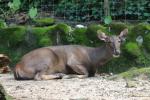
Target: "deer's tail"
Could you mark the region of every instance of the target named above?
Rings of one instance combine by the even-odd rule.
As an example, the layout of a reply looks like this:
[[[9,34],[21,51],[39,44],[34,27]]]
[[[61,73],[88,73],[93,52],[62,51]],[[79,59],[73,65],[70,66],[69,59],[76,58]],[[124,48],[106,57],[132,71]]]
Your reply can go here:
[[[24,72],[21,68],[21,65],[19,64],[18,63],[14,69],[14,78],[17,80],[30,80],[34,78],[30,78],[26,76]]]

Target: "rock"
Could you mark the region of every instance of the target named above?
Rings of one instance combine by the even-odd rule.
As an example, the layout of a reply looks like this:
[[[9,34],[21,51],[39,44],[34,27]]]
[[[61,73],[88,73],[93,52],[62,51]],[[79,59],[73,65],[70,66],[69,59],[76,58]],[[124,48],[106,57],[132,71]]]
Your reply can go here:
[[[0,82],[0,100],[13,100],[12,96],[9,96],[6,92],[4,88]]]
[[[49,26],[54,24],[55,22],[56,21],[52,18],[42,18],[40,19],[35,19],[34,21],[36,26]]]
[[[135,81],[131,81],[127,80],[129,81],[126,80],[126,86],[124,87],[131,88],[138,86],[137,85]]]
[[[11,61],[9,57],[3,54],[0,54],[0,73],[5,73],[10,72],[10,69],[8,65],[9,65],[10,61]]]
[[[80,25],[76,25],[76,28],[87,28],[83,25],[79,24]]]
[[[0,83],[0,100],[6,100],[6,93],[2,85]]]

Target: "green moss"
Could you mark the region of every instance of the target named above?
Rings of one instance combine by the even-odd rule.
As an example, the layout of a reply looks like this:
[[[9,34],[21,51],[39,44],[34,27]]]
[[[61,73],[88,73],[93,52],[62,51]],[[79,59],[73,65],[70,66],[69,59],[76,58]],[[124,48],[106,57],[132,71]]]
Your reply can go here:
[[[125,49],[126,56],[129,57],[135,57],[135,58],[140,56],[141,55],[141,51],[137,44],[137,43],[132,42],[128,42],[125,46],[124,50]]]
[[[55,26],[55,31],[59,31],[61,33],[67,34],[72,31],[71,27],[69,25],[62,23],[58,24]]]
[[[71,30],[71,27],[66,24],[61,23],[56,25],[45,27],[34,27],[32,28],[32,32],[36,37],[38,43],[37,45],[41,46],[39,47],[43,46],[47,46],[50,45],[55,44],[57,37],[57,32],[60,36],[63,44],[64,43],[67,41],[66,36]]]
[[[68,35],[69,37],[69,33],[70,34],[72,30],[70,26],[66,24],[62,23],[55,25],[53,29],[51,29],[53,30],[49,32],[50,36],[51,37],[52,37],[53,44],[57,44],[57,39],[59,38],[61,40],[58,40],[62,43],[60,44],[68,44],[69,42],[67,38]],[[58,36],[59,36],[60,37],[58,37]]]
[[[54,30],[55,26],[51,26],[47,27],[34,27],[32,28],[32,32],[35,36],[37,40],[37,43],[39,44],[36,44],[40,47],[43,46],[47,46],[52,45],[52,40],[51,42],[52,37],[48,34],[50,33]]]
[[[120,76],[124,78],[132,78],[137,77],[143,74],[149,77],[150,79],[150,67],[146,67],[148,68],[132,68],[129,70],[118,75],[120,78]]]
[[[21,26],[16,26],[14,27],[4,28],[0,29],[0,42],[8,45],[9,46],[16,46],[16,45],[24,40],[24,36],[26,31],[25,27]]]
[[[141,23],[139,24],[134,26],[132,30],[132,32],[136,33],[138,35],[142,35],[142,36],[146,33],[147,33],[148,30],[150,30],[150,25],[149,24]]]
[[[130,35],[129,33],[129,38],[131,41],[135,41],[138,36],[146,37],[145,36],[146,34],[150,32],[150,25],[149,24],[142,23],[135,25],[131,30]]]
[[[146,50],[150,52],[150,33],[146,35],[144,39],[144,46],[146,49]]]
[[[47,36],[44,36],[40,38],[38,45],[41,46],[48,46],[52,45],[52,43],[51,39]]]
[[[48,30],[46,27],[33,27],[31,31],[32,31],[32,33],[36,35],[36,36],[40,38],[40,37],[44,35]]]
[[[55,22],[56,21],[52,18],[43,18],[39,19],[35,19],[34,21],[36,24],[36,26],[46,26],[53,25]]]
[[[102,26],[103,25],[91,24],[93,25],[89,25],[86,32],[88,38],[91,42],[91,46],[98,46],[103,42],[99,40],[97,36],[97,31],[100,30],[106,33],[109,33],[106,27]]]
[[[119,22],[114,22],[109,25],[110,29],[110,31],[112,34],[119,35],[121,31],[125,29],[125,28],[129,28],[128,27],[125,23]]]
[[[145,67],[143,68],[139,67],[141,68],[133,67],[129,69],[128,70],[123,72],[110,77],[107,79],[114,80],[122,78],[126,79],[128,82],[129,80],[128,79],[133,79],[138,77],[141,78],[146,79],[150,79],[150,67]],[[142,77],[143,76],[145,77]]]
[[[73,41],[72,41],[74,44],[87,45],[89,44],[89,41],[87,37],[86,32],[87,28],[77,28],[72,32],[73,36]]]

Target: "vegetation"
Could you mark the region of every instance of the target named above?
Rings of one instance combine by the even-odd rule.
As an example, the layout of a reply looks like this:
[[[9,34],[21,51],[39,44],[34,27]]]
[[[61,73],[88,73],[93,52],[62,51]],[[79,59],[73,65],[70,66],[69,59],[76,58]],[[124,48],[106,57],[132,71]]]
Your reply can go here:
[[[60,16],[60,15],[63,16],[65,15],[68,19],[73,20],[81,21],[98,20],[100,19],[103,20],[105,15],[104,14],[104,7],[103,9],[104,2],[100,2],[99,0],[86,0],[78,1],[80,0],[75,1],[71,0],[60,0],[57,7],[56,14]],[[147,0],[142,1],[140,0],[134,1],[136,0],[125,0],[118,2],[119,1],[109,0],[110,4],[110,12],[113,19],[126,19],[124,18],[131,20],[149,20],[150,13],[147,12],[150,10],[150,8],[149,1]]]
[[[150,67],[143,68],[139,68],[133,67],[128,70],[128,71],[118,74],[115,76],[110,77],[109,79],[114,79],[123,78],[128,80],[129,79],[133,79],[138,77],[142,79],[150,79]]]
[[[117,35],[125,28],[129,28],[129,34],[126,40],[123,44],[122,49],[122,54],[120,58],[115,58],[109,62],[101,68],[99,68],[99,72],[108,72],[119,73],[127,70],[132,67],[137,67],[137,68],[141,67],[145,67],[150,65],[150,58],[149,60],[150,55],[149,50],[149,45],[146,43],[149,43],[149,30],[150,32],[149,24],[141,24],[143,23],[133,26],[135,25],[127,25],[123,23],[119,22],[120,23],[112,23],[109,25],[92,24],[84,28],[73,28],[70,26],[66,24],[62,23],[58,24],[54,24],[50,26],[42,26],[38,27],[34,26],[18,26],[4,27],[0,29],[0,44],[1,42],[0,49],[1,53],[4,53],[8,55],[12,60],[12,66],[19,60],[21,56],[33,49],[41,47],[46,46],[61,44],[77,44],[89,46],[99,46],[103,44],[104,43],[97,38],[97,33],[98,31],[102,31],[110,35],[116,34]],[[144,41],[143,42],[140,46],[136,40],[136,39],[140,34],[142,36]],[[138,28],[137,30],[134,28]],[[143,27],[140,26],[142,25]]]
[[[56,21],[52,18],[43,18],[39,19],[34,19],[34,21],[36,24],[36,26],[46,26],[53,25],[55,22]]]
[[[12,15],[21,11],[23,11],[28,12],[28,16],[32,19],[34,19],[38,14],[39,9],[40,11],[44,12],[44,10],[49,11],[55,11],[55,15],[59,17],[63,17],[65,16],[68,20],[81,21],[88,21],[92,20],[103,21],[103,19],[105,23],[109,23],[111,20],[111,18],[117,20],[127,19],[128,20],[144,20],[148,22],[149,22],[150,14],[149,12],[150,8],[149,0],[143,0],[145,1],[137,0],[123,0],[119,1],[109,0],[108,8],[108,12],[110,12],[110,16],[106,16],[105,14],[106,10],[104,6],[104,1],[96,0],[58,0],[54,1],[44,0],[10,0],[12,1],[6,0],[0,0],[0,13],[2,13],[1,17],[6,18],[10,16],[8,15]],[[48,8],[43,8],[43,7],[47,7]],[[53,6],[48,6],[51,5]],[[42,8],[41,6],[42,4]]]
[[[100,41],[97,37],[97,32],[102,31],[110,35],[118,35],[123,29],[127,28],[129,29],[129,33],[126,40],[123,44],[122,48],[122,54],[120,58],[115,58],[98,70],[101,72],[109,72],[118,73],[129,69],[134,66],[139,67],[146,67],[150,65],[150,24],[148,24],[150,20],[150,7],[149,0],[123,0],[119,1],[113,0],[109,0],[109,4],[107,4],[107,11],[105,11],[104,3],[103,1],[95,0],[45,0],[0,0],[0,53],[4,53],[11,57],[12,61],[12,66],[19,60],[21,56],[33,49],[45,46],[53,45],[66,44],[78,44],[96,47],[102,45],[104,41]],[[98,24],[91,24],[86,27],[82,28],[74,28],[66,24],[62,23],[57,23],[56,19],[50,18],[43,18],[39,17],[40,12],[40,11],[46,14],[46,11],[53,11],[56,13],[49,13],[49,16],[53,15],[57,17],[65,17],[65,19],[73,21],[80,21],[84,22],[89,21],[99,21],[104,23]],[[133,24],[118,22],[114,22],[113,19],[118,20],[124,20],[122,19],[131,20],[140,20],[145,22],[137,24]],[[10,22],[15,18],[21,22],[24,22],[23,25],[6,25]],[[46,6],[49,5],[54,5],[55,6]],[[18,13],[18,17],[16,17]]]

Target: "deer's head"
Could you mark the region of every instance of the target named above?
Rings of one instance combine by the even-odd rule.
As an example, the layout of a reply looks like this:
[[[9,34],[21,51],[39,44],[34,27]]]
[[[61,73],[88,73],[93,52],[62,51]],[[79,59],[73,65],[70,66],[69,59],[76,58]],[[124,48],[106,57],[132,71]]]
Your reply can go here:
[[[99,39],[105,41],[103,42],[107,43],[108,47],[109,46],[113,56],[115,57],[119,57],[121,52],[120,50],[120,46],[123,41],[124,41],[126,36],[128,32],[128,29],[124,29],[120,34],[121,35],[116,36],[112,35],[114,36],[108,36],[104,33],[100,31],[98,31],[98,37]]]

